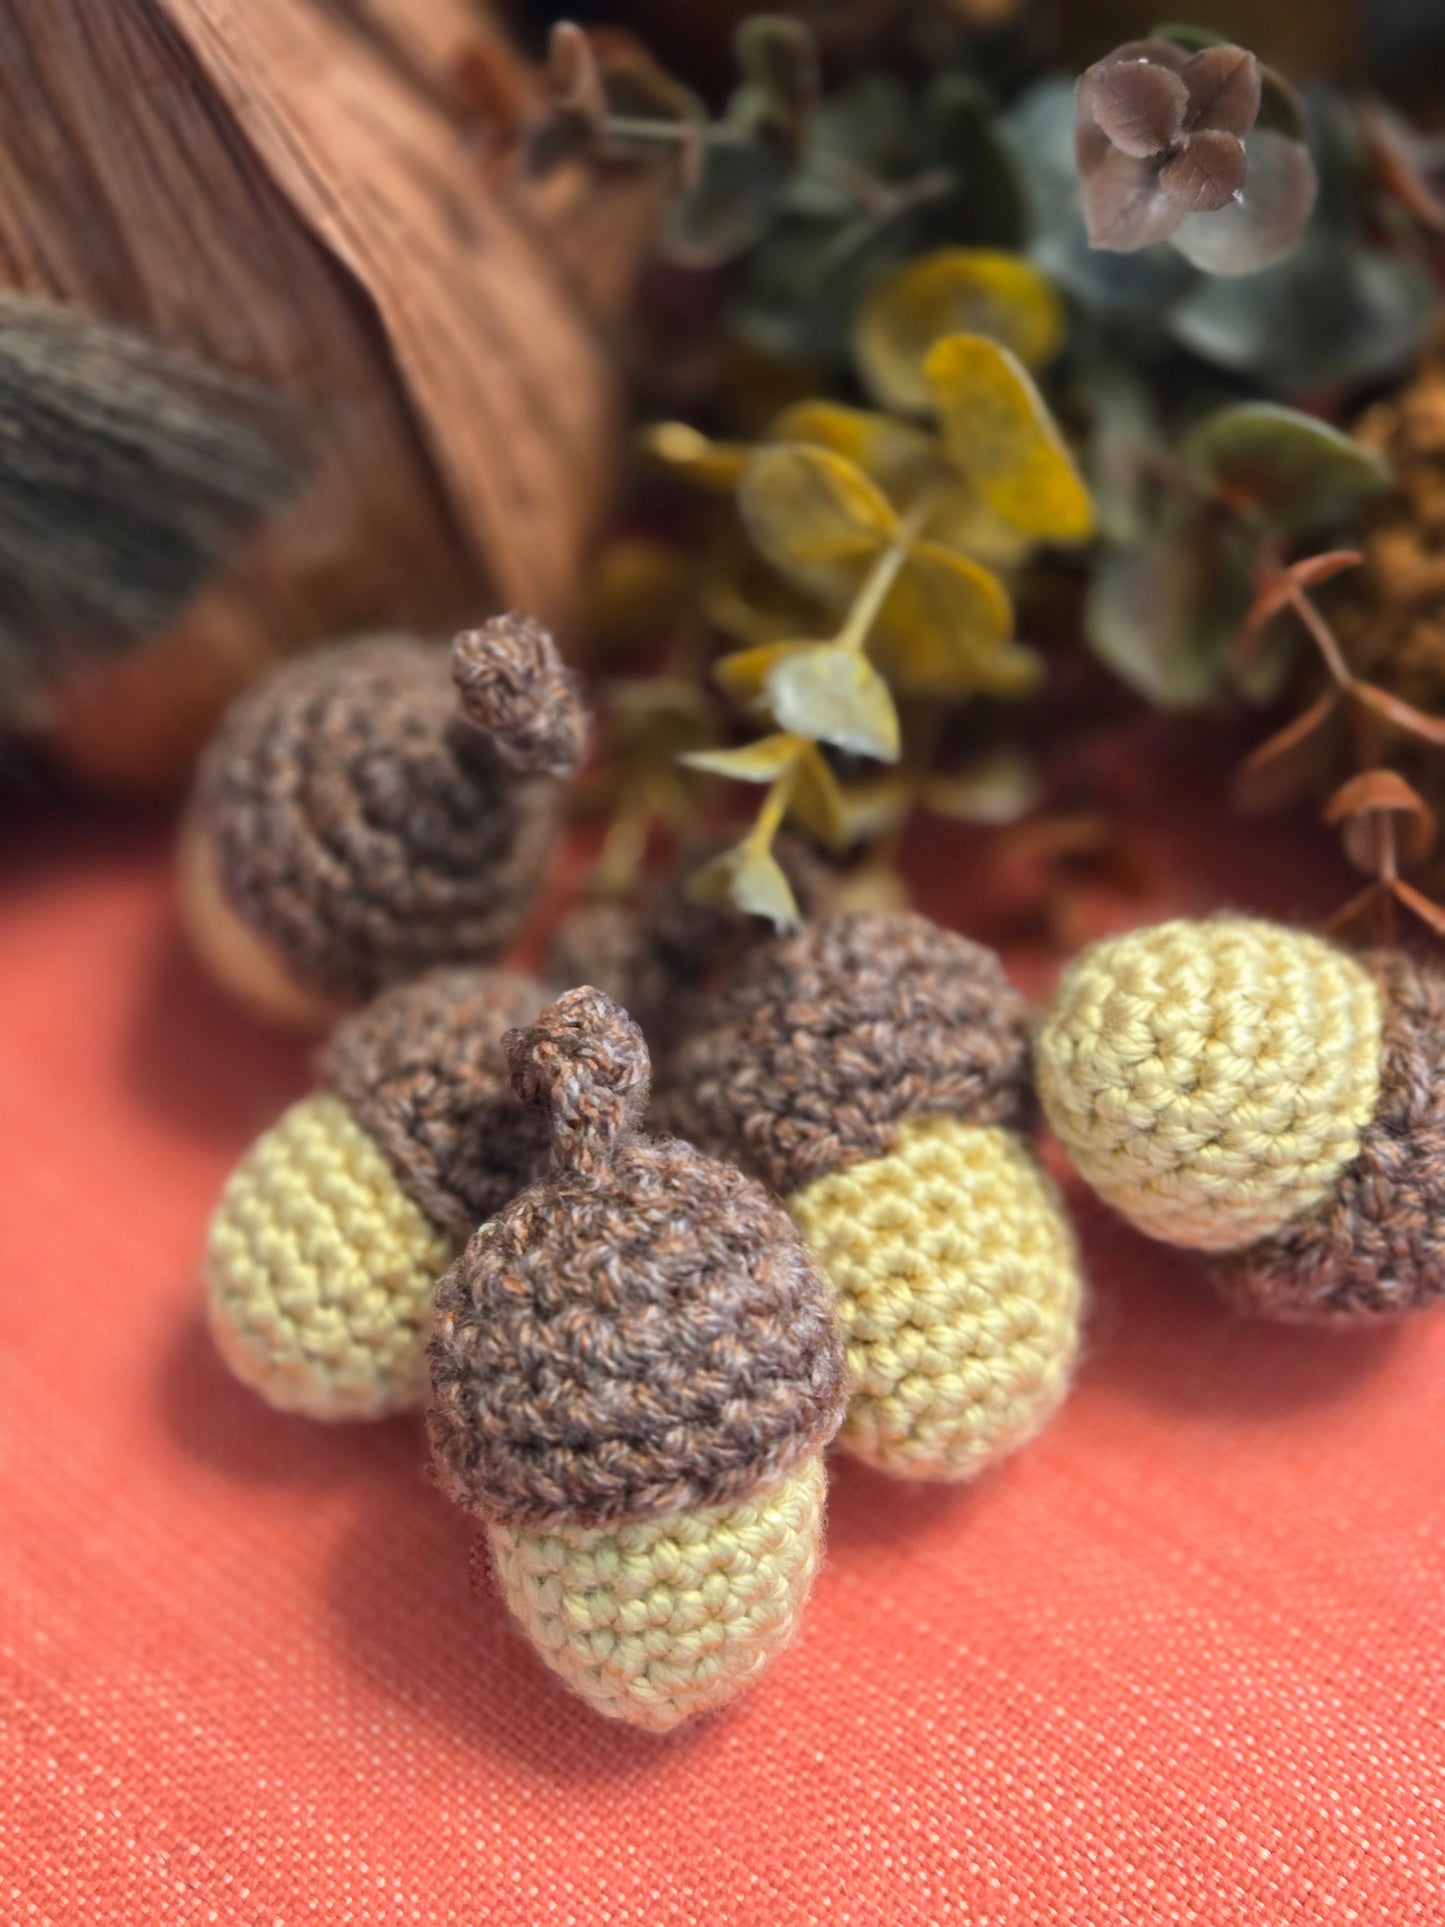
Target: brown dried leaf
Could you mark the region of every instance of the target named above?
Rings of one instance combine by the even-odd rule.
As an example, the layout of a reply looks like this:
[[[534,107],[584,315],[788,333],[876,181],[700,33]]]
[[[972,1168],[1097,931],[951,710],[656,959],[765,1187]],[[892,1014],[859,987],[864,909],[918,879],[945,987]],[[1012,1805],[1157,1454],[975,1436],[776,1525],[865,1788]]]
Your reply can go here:
[[[1245,632],[1251,634],[1262,628],[1277,614],[1291,604],[1291,585],[1303,589],[1315,586],[1346,570],[1363,562],[1363,555],[1356,551],[1332,551],[1305,558],[1283,569],[1263,568],[1256,575],[1256,594],[1244,625]]]
[[[1187,216],[1175,232],[1175,245],[1188,261],[1208,274],[1225,276],[1251,274],[1282,258],[1298,244],[1313,210],[1320,185],[1310,153],[1302,142],[1271,130],[1256,128],[1246,146],[1247,169],[1245,183],[1237,198],[1215,211]]]
[[[1398,773],[1384,768],[1358,773],[1338,789],[1326,805],[1323,818],[1331,825],[1344,824],[1343,841],[1351,861],[1368,875],[1379,869],[1379,844],[1374,819],[1386,814],[1403,819],[1396,829],[1402,858],[1408,863],[1420,863],[1430,854],[1438,835],[1435,816],[1418,792]]]
[[[1223,44],[1202,49],[1188,60],[1180,75],[1190,97],[1185,124],[1192,130],[1205,129],[1218,130],[1241,137],[1249,133],[1258,119],[1262,97],[1262,75],[1256,56],[1239,46]]]
[[[1165,152],[1179,136],[1190,97],[1182,75],[1148,59],[1122,61],[1113,57],[1088,69],[1079,84],[1085,89],[1095,121],[1114,148],[1138,160]]]
[[[1431,716],[1380,687],[1357,679],[1349,685],[1350,699],[1403,734],[1436,747],[1445,747],[1445,718]]]
[[[1363,110],[1360,123],[1368,161],[1378,187],[1423,226],[1436,234],[1445,234],[1445,203],[1427,178],[1416,157],[1417,136],[1401,119],[1377,103]]]
[[[1338,935],[1359,926],[1376,906],[1384,893],[1384,886],[1376,881],[1369,884],[1327,919],[1325,929],[1327,934]]]
[[[1445,908],[1434,902],[1413,886],[1401,879],[1395,879],[1390,887],[1394,896],[1411,911],[1437,936],[1445,938]]]
[[[1339,728],[1339,696],[1335,688],[1327,688],[1307,709],[1251,753],[1237,771],[1232,785],[1235,806],[1248,813],[1261,813],[1276,808],[1314,785],[1328,767]]]
[[[1159,171],[1159,183],[1173,204],[1189,213],[1216,212],[1231,202],[1244,185],[1246,173],[1245,151],[1238,137],[1228,132],[1206,129],[1188,138],[1178,153],[1170,157]]]
[[[1112,148],[1084,182],[1083,207],[1090,246],[1114,252],[1135,252],[1170,237],[1181,224],[1186,210],[1175,205],[1161,187],[1153,165],[1132,158]]]

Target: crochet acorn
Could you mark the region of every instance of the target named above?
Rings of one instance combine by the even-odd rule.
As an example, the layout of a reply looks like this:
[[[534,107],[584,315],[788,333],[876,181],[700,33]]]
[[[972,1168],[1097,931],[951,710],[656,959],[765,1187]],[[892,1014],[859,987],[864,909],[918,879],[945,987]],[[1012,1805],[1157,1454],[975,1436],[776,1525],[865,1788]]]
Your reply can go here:
[[[1175,922],[1102,942],[1082,954],[1065,974],[1039,1046],[1040,1091],[1051,1122],[1081,1172],[1108,1203],[1153,1236],[1211,1254],[1211,1276],[1226,1298],[1244,1310],[1292,1320],[1349,1319],[1422,1306],[1445,1292],[1445,978],[1392,951],[1355,956],[1306,932],[1244,917]]]
[[[404,636],[372,638],[311,653],[284,667],[234,705],[203,759],[180,843],[180,905],[193,942],[217,978],[257,1012],[275,1021],[311,1025],[437,963],[490,961],[519,933],[539,887],[559,824],[559,779],[577,768],[586,750],[589,722],[578,689],[545,629],[515,613],[458,636],[450,653]]]
[[[785,1215],[752,1180],[680,1142],[641,1135],[650,1065],[639,1027],[604,993],[585,987],[569,993],[505,1041],[517,1093],[551,1120],[552,1170],[481,1227],[437,1289],[429,1423],[436,1474],[453,1499],[482,1520],[505,1599],[545,1662],[602,1714],[657,1731],[724,1703],[750,1682],[793,1633],[819,1556],[825,1484],[821,1455],[842,1418],[845,1370],[826,1283]]]
[[[888,1473],[919,1479],[966,1479],[1031,1437],[1062,1400],[1078,1346],[1082,1291],[1076,1249],[1056,1196],[1025,1139],[1032,1114],[1029,1014],[992,953],[915,915],[833,915],[754,948],[669,1060],[657,1107],[659,1122],[712,1153],[729,1156],[779,1194],[831,1280],[843,1331],[852,1391],[841,1443]]]
[[[545,1166],[547,1134],[542,1120],[524,1109],[513,1092],[501,1044],[503,1032],[535,1013],[543,994],[528,980],[485,968],[452,967],[384,993],[337,1028],[321,1059],[321,1090],[296,1104],[256,1142],[230,1178],[210,1225],[205,1266],[211,1328],[232,1371],[274,1405],[322,1419],[372,1419],[423,1402],[434,1284],[476,1227],[536,1177]]]

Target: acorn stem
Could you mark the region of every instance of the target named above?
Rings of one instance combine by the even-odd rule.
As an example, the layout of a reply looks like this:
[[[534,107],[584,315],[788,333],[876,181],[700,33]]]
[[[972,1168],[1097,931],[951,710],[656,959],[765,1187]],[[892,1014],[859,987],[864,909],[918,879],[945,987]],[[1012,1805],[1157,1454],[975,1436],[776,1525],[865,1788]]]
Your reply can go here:
[[[489,737],[503,760],[521,773],[566,777],[575,772],[585,758],[590,734],[590,717],[575,676],[565,664],[549,632],[531,617],[514,612],[490,619],[478,629],[462,632],[455,638],[452,651],[452,671],[464,720]]]
[[[546,1008],[532,1025],[510,1031],[503,1040],[515,1090],[522,1101],[551,1114],[553,1169],[596,1175],[606,1168],[616,1145],[638,1132],[646,1109],[651,1081],[650,1059],[640,1028],[621,1007],[599,989],[587,986],[572,990]]]

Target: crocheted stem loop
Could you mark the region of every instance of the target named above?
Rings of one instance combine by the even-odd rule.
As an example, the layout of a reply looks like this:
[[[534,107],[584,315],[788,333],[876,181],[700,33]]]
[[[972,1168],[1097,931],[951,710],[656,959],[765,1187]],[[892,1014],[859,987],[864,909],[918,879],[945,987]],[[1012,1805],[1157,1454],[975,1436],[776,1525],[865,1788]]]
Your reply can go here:
[[[570,991],[544,1010],[533,1025],[509,1031],[503,1041],[515,1089],[522,1102],[551,1112],[553,1169],[581,1174],[598,1174],[607,1168],[616,1145],[639,1130],[649,1097],[651,1065],[641,1030],[631,1017],[603,992],[586,985]]]
[[[514,612],[493,618],[477,629],[460,633],[453,642],[452,672],[464,720],[488,736],[505,762],[520,772],[565,777],[576,771],[586,755],[591,723],[576,679],[564,663],[549,632],[531,617]]]

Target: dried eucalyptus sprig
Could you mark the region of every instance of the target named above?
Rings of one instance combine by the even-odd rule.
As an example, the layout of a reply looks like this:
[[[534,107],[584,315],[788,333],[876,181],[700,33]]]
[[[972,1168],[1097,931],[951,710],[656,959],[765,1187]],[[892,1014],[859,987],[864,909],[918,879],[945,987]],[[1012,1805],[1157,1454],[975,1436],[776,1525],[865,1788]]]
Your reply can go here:
[[[1445,938],[1445,909],[1399,875],[1402,864],[1420,865],[1432,854],[1439,836],[1436,818],[1415,789],[1394,770],[1370,769],[1349,780],[1333,795],[1325,809],[1325,822],[1340,826],[1345,850],[1351,862],[1373,880],[1334,915],[1327,927],[1339,933],[1363,928],[1378,942],[1390,946],[1395,942],[1396,905],[1404,906],[1436,936]]]
[[[1028,369],[1055,352],[1061,335],[1056,301],[1040,276],[1006,257],[959,250],[915,264],[881,288],[860,317],[856,337],[860,372],[881,401],[933,418],[929,426],[890,414],[814,401],[783,411],[766,443],[750,451],[713,444],[681,424],[664,425],[648,438],[653,454],[707,488],[734,477],[741,526],[767,569],[759,595],[734,582],[710,603],[746,645],[716,664],[718,684],[742,710],[774,724],[775,733],[747,749],[688,756],[691,767],[769,785],[762,812],[742,842],[702,872],[695,887],[787,923],[797,914],[770,853],[773,834],[789,816],[836,845],[850,841],[854,820],[824,750],[891,764],[900,757],[899,699],[954,705],[977,693],[1020,694],[1037,684],[1038,661],[1014,640],[1013,604],[1003,578],[1040,542],[1077,543],[1093,532],[1091,500]],[[809,605],[834,613],[837,625],[824,634],[798,632]],[[955,332],[967,322],[990,333]]]
[[[1242,808],[1257,810],[1272,807],[1322,781],[1352,750],[1373,758],[1378,739],[1394,735],[1436,750],[1445,749],[1445,718],[1433,717],[1352,671],[1330,622],[1308,591],[1361,561],[1359,553],[1342,551],[1309,557],[1282,569],[1266,562],[1259,573],[1256,597],[1245,624],[1245,637],[1257,636],[1272,618],[1286,608],[1292,610],[1314,644],[1327,675],[1326,686],[1298,716],[1250,754],[1236,776],[1235,797]]]
[[[1303,234],[1318,193],[1318,179],[1292,95],[1274,82],[1297,115],[1292,133],[1259,125],[1265,77],[1254,55],[1235,45],[1211,44],[1191,52],[1170,38],[1158,37],[1124,44],[1083,73],[1076,88],[1076,151],[1091,246],[1130,253],[1168,239],[1193,265],[1215,275],[1253,274],[1293,250]]]

